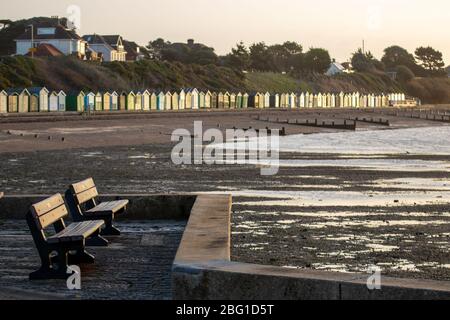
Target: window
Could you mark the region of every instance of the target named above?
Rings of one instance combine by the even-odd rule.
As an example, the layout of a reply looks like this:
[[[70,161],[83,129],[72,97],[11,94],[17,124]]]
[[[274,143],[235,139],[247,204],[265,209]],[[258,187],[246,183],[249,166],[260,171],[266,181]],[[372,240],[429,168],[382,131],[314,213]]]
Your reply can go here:
[[[56,31],[56,29],[54,28],[38,28],[37,30],[37,34],[40,35],[54,35]]]

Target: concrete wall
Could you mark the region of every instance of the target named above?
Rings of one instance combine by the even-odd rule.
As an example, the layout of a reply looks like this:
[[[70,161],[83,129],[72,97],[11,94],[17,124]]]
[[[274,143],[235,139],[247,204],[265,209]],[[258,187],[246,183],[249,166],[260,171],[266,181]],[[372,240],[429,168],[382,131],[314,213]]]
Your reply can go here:
[[[191,209],[196,198],[195,195],[108,195],[100,196],[98,200],[103,201],[128,198],[130,202],[127,208],[127,214],[119,217],[127,220],[186,220],[189,216]],[[0,219],[24,219],[27,212],[32,204],[41,201],[50,195],[28,195],[26,196],[6,196],[0,200]]]
[[[283,299],[288,300],[321,300],[382,299],[390,300],[405,299],[450,299],[450,282],[387,278],[382,278],[382,290],[368,290],[366,282],[368,275],[362,274],[351,274],[309,270],[299,270],[268,266],[247,264],[230,261],[230,234],[231,197],[218,195],[199,195],[192,209],[190,218],[185,231],[172,269],[173,293],[174,299],[189,299],[238,300],[242,299],[257,300]]]

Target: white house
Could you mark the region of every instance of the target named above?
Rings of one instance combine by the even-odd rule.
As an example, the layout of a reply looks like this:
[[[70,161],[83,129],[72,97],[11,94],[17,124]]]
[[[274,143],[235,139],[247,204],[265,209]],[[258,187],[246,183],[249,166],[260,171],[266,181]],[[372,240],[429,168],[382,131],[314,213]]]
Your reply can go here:
[[[327,70],[325,74],[328,76],[333,76],[339,74],[346,73],[347,71],[345,67],[340,64],[336,62],[332,62],[330,66],[328,70]]]
[[[126,61],[126,52],[124,49],[122,42],[122,38],[119,36],[103,36],[95,34],[91,35],[86,35],[82,38],[89,44],[89,48],[94,51],[101,54],[104,61],[110,62],[111,61]]]
[[[76,55],[82,60],[86,55],[86,41],[81,38],[74,30],[65,27],[58,23],[52,24],[46,23],[48,24],[34,25],[32,29],[31,26],[19,37],[15,39],[16,45],[16,55],[25,55],[29,53],[31,48],[35,48],[42,44],[50,45],[57,49],[65,55]],[[31,35],[31,31],[33,28],[33,38]]]

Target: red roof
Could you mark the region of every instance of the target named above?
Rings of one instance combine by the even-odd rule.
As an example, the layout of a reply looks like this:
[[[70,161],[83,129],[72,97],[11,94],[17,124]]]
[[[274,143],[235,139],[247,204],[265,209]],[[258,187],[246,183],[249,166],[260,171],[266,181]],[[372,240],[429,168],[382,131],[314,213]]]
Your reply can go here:
[[[43,43],[44,44],[41,44],[36,47],[36,51],[34,52],[34,56],[39,57],[51,57],[62,56],[63,54],[62,52],[52,45]],[[27,55],[27,56],[31,56],[31,55],[30,51]]]

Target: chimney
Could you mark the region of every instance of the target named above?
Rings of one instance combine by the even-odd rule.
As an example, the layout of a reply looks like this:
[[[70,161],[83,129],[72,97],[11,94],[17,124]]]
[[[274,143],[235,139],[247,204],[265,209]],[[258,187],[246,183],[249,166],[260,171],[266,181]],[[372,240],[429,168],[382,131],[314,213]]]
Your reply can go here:
[[[188,45],[190,46],[194,45],[194,39],[188,39],[187,42]]]

